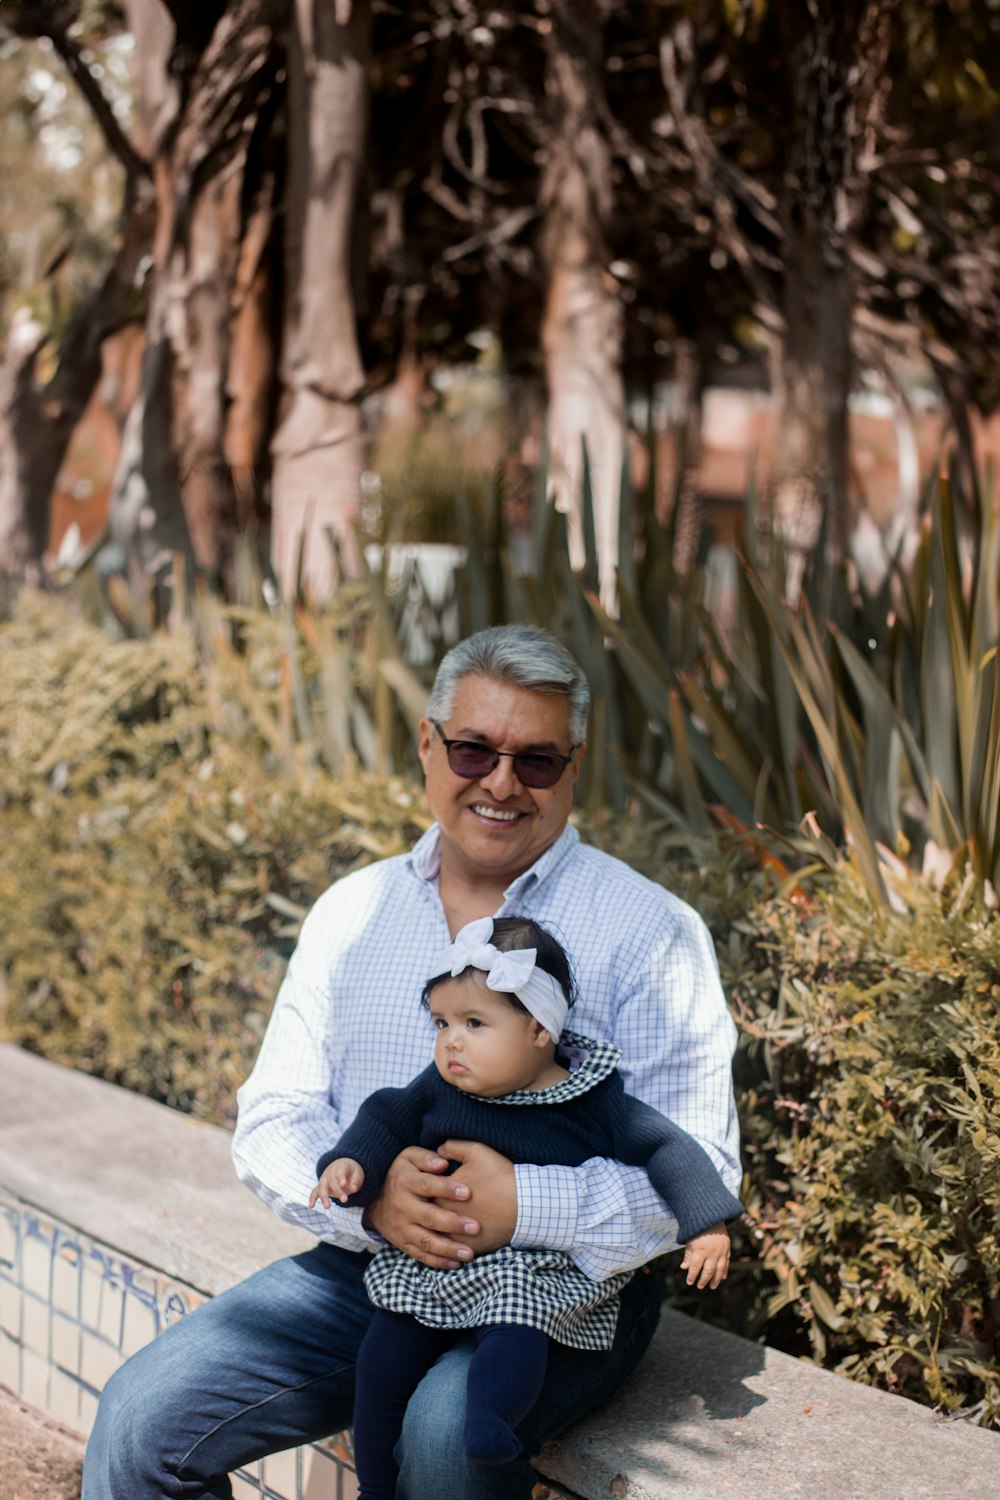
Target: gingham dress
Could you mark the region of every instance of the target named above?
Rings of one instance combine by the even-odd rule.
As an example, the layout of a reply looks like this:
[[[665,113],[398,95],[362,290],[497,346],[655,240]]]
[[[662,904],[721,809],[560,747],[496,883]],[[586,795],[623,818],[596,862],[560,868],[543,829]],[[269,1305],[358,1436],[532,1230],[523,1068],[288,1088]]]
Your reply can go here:
[[[556,1341],[580,1349],[601,1350],[611,1347],[617,1322],[619,1293],[635,1272],[625,1271],[598,1282],[587,1277],[563,1251],[519,1250],[506,1246],[450,1271],[425,1266],[393,1246],[379,1249],[365,1275],[366,1290],[375,1306],[410,1315],[425,1325],[461,1329],[508,1322],[539,1328]],[[488,1101],[492,1105],[535,1107],[565,1103],[590,1091],[615,1069],[621,1053],[614,1046],[566,1032],[560,1042],[562,1052],[584,1058],[568,1078],[546,1090],[523,1090]]]

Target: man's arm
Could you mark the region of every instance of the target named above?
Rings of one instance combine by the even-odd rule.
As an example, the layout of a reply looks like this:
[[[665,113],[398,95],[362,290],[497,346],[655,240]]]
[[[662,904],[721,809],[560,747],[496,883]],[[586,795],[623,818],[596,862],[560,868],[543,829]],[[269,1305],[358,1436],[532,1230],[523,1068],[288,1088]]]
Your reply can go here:
[[[354,1249],[371,1249],[372,1240],[361,1223],[361,1208],[346,1208],[335,1216],[322,1209],[308,1209],[309,1196],[316,1181],[315,1163],[322,1152],[342,1134],[342,1125],[330,1095],[333,1061],[330,1048],[331,1021],[330,964],[330,909],[336,901],[334,888],[319,900],[308,915],[277,998],[254,1069],[238,1093],[239,1112],[231,1150],[238,1175],[280,1218],[325,1240]]]
[[[313,976],[326,974],[326,944],[319,943],[320,923],[307,920],[280,991],[254,1070],[239,1092],[239,1115],[232,1148],[237,1175],[285,1221],[345,1248],[371,1250],[384,1238],[429,1265],[452,1268],[472,1255],[462,1246],[450,1251],[449,1235],[480,1233],[480,1223],[462,1208],[469,1189],[446,1175],[449,1163],[429,1150],[409,1145],[388,1169],[379,1198],[366,1208],[342,1204],[336,1213],[307,1205],[316,1180],[316,1162],[345,1134],[328,1090],[333,1069],[328,1040],[331,1000]],[[455,1211],[444,1207],[447,1199],[455,1200]]]
[[[737,1191],[742,1177],[731,1071],[736,1032],[725,1005],[710,935],[698,915],[678,902],[665,913],[664,932],[650,943],[634,973],[626,977],[613,1037],[623,1054],[621,1069],[627,1090],[670,1118],[701,1144],[731,1191]],[[540,1247],[565,1250],[586,1274],[598,1280],[641,1264],[677,1246],[678,1221],[654,1190],[645,1170],[598,1157],[578,1168],[515,1166],[519,1218],[511,1243],[518,1248]]]
[[[335,1213],[307,1207],[316,1180],[315,1163],[345,1129],[330,1088],[339,1063],[338,1038],[343,1039],[343,951],[368,918],[366,893],[344,889],[357,877],[349,877],[323,894],[308,914],[275,1004],[255,1067],[239,1093],[239,1114],[233,1141],[233,1159],[239,1178],[285,1221],[332,1243],[366,1251],[378,1247],[380,1231],[395,1244],[400,1242],[369,1220],[370,1210],[347,1206]],[[416,1155],[422,1164],[421,1183],[427,1185],[419,1212],[433,1214],[435,1235],[459,1232],[472,1220],[466,1212],[454,1214],[430,1201],[431,1189],[443,1200],[467,1196],[461,1186],[442,1176],[449,1165],[433,1153],[409,1146],[398,1160]],[[397,965],[396,980],[405,977]]]

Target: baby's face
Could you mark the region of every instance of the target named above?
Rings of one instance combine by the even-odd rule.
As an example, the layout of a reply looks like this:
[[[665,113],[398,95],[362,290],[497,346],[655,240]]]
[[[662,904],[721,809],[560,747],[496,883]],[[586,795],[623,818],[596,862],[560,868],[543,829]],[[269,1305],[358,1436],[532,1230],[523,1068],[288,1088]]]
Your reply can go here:
[[[442,1077],[458,1089],[485,1097],[497,1097],[519,1090],[532,1088],[551,1062],[552,1047],[549,1035],[534,1018],[514,1006],[504,997],[487,989],[483,975],[473,972],[436,984],[429,997],[430,1015],[435,1028],[435,1063]]]

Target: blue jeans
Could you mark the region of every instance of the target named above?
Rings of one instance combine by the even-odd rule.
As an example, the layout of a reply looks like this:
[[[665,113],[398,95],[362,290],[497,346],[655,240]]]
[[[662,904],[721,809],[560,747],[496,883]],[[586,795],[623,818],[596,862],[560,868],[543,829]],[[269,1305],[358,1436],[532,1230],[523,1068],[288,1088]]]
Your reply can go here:
[[[373,1313],[362,1283],[368,1257],[320,1243],[313,1250],[275,1263],[184,1317],[136,1354],[107,1382],[85,1458],[82,1500],[232,1500],[228,1473],[270,1453],[348,1429],[352,1415],[355,1355]],[[399,1500],[528,1500],[536,1477],[525,1459],[493,1468],[470,1463],[464,1452],[464,1416],[467,1367],[475,1343],[463,1338],[430,1370],[410,1402],[399,1447]],[[543,1395],[518,1431],[531,1454],[608,1396],[632,1370],[650,1342],[658,1318],[662,1289],[658,1275],[641,1273],[623,1290],[616,1341],[610,1351],[591,1353],[553,1344]]]

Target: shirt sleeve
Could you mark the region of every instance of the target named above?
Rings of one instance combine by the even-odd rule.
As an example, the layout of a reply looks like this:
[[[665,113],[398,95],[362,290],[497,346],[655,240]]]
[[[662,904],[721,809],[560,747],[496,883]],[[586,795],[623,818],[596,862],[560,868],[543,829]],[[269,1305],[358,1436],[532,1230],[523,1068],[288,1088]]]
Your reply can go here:
[[[316,1179],[315,1162],[344,1132],[330,1093],[333,1064],[329,1034],[334,999],[330,991],[331,935],[338,928],[330,913],[336,902],[335,886],[309,912],[280,990],[253,1071],[238,1093],[238,1116],[231,1149],[238,1177],[284,1221],[344,1248],[370,1250],[381,1242],[362,1225],[362,1208],[308,1209],[308,1200]]]
[[[711,936],[698,914],[675,899],[665,913],[661,931],[651,936],[631,974],[624,974],[612,1038],[622,1051],[621,1071],[626,1090],[673,1120],[703,1146],[730,1191],[737,1193],[742,1180],[738,1129],[732,1083],[732,1058],[737,1034],[724,1000]],[[512,1242],[515,1248],[548,1248],[566,1251],[585,1274],[597,1280],[640,1265],[678,1246],[677,1217],[655,1191],[645,1171],[607,1158],[594,1158],[577,1168],[515,1166],[519,1214]]]

